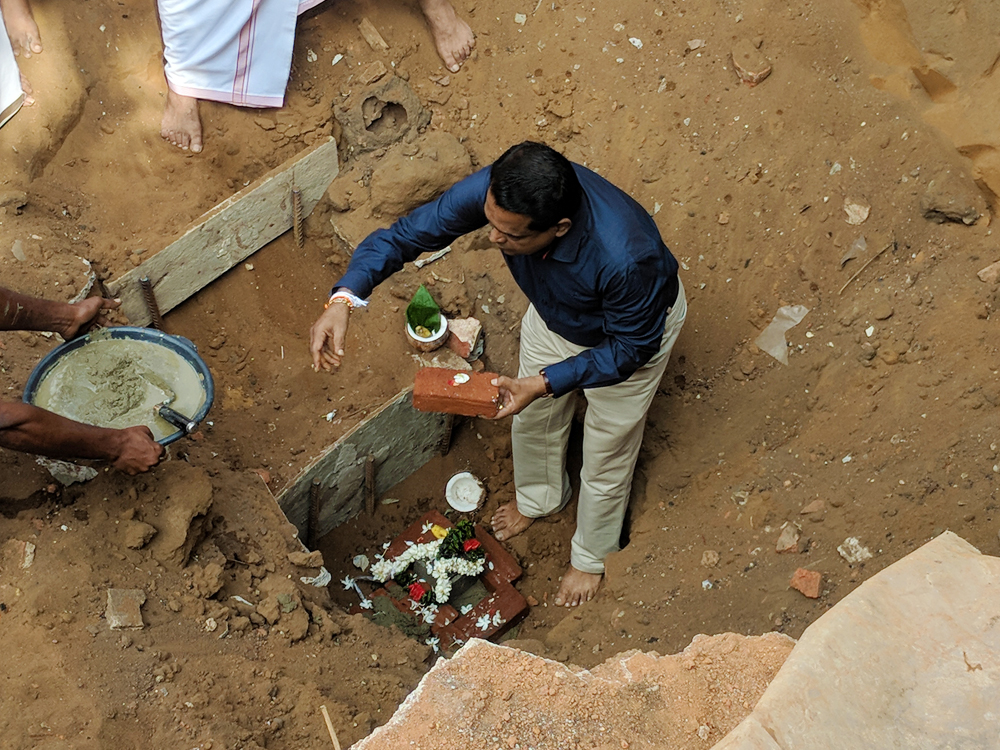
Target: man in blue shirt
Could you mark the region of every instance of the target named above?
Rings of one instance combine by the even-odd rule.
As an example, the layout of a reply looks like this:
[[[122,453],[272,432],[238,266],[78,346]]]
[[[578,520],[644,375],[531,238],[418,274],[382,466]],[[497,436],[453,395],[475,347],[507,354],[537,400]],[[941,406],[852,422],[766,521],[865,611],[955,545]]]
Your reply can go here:
[[[497,377],[503,404],[496,419],[514,416],[511,437],[517,501],[500,507],[492,521],[496,537],[503,541],[525,530],[536,518],[560,511],[569,500],[570,487],[565,452],[574,411],[572,393],[582,388],[587,399],[579,504],[570,564],[554,600],[557,605],[574,606],[591,599],[598,589],[607,555],[617,550],[647,412],[686,315],[686,304],[675,261],[647,212],[619,188],[540,143],[525,142],[509,149],[494,163],[453,186],[448,192],[387,228],[374,232],[359,245],[344,276],[337,282],[325,312],[311,328],[313,367],[330,371],[341,364],[349,314],[381,282],[426,251],[439,250],[458,237],[490,224],[490,240],[499,247],[513,276],[531,304],[522,321],[518,378]]]

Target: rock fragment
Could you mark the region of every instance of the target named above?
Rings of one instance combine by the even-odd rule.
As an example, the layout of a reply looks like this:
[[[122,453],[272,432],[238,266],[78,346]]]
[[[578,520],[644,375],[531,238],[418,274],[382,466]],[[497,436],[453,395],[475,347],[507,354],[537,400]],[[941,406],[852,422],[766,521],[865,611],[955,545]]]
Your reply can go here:
[[[731,51],[731,58],[733,66],[740,79],[752,88],[767,78],[770,74],[772,69],[770,64],[761,52],[747,39],[741,39],[735,43]],[[696,49],[690,46],[692,42],[689,42],[689,48]]]
[[[105,616],[110,628],[114,630],[129,629],[142,629],[144,625],[141,613],[141,606],[146,600],[146,593],[139,589],[113,589],[108,589]]]
[[[800,531],[794,524],[788,523],[784,527],[777,541],[775,549],[777,553],[799,553],[799,545]]]
[[[793,575],[789,584],[790,588],[800,591],[804,596],[814,599],[819,599],[822,581],[822,574],[818,572],[809,570],[804,568],[798,568]]]

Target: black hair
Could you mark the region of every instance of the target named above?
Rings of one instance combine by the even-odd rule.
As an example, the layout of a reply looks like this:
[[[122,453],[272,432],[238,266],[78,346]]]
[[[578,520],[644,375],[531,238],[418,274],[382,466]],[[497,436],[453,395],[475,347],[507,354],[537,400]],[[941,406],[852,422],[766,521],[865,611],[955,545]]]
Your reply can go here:
[[[582,197],[582,188],[570,161],[549,146],[537,142],[525,141],[508,149],[492,166],[490,188],[494,200],[499,207],[510,212],[530,217],[529,229],[533,231],[544,231],[556,225],[560,220],[573,217],[579,207]]]

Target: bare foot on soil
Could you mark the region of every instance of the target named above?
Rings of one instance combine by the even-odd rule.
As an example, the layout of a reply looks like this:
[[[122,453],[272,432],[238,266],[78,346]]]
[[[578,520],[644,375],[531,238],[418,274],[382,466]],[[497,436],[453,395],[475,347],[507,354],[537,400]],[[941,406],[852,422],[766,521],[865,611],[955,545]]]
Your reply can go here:
[[[43,49],[38,28],[28,4],[27,0],[3,0],[0,4],[4,22],[15,55],[30,58],[32,54],[41,53]]]
[[[564,576],[554,601],[556,606],[575,607],[594,598],[604,574],[589,574],[578,570],[571,565]]]
[[[25,96],[23,103],[23,106],[32,106],[35,102],[33,95],[33,90],[27,78],[21,72],[20,77],[21,88]]]
[[[469,56],[475,45],[475,36],[467,23],[458,17],[449,0],[421,0],[421,7],[429,26],[439,55],[450,72],[458,72],[462,64]]]
[[[176,146],[184,150],[189,150],[194,153],[201,153],[203,144],[203,138],[198,106],[198,99],[177,94],[168,87],[166,105],[161,125],[161,137]]]
[[[503,505],[497,510],[491,521],[495,538],[500,541],[508,540],[527,529],[532,523],[534,519],[522,515],[517,509],[515,501]]]

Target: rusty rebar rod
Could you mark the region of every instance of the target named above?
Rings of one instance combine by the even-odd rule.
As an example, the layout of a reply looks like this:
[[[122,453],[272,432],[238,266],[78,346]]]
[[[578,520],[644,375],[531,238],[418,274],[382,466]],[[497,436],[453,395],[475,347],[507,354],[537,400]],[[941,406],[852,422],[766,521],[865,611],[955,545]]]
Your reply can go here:
[[[164,322],[159,309],[155,296],[153,286],[148,276],[142,276],[139,280],[143,298],[145,302],[151,320],[151,324],[153,328],[159,331],[164,331]]]
[[[366,459],[365,466],[365,488],[366,508],[369,516],[373,516],[375,512],[375,503],[376,499],[375,484],[375,458],[374,454],[369,454]]]
[[[296,245],[300,248],[304,247],[303,214],[301,196],[301,192],[297,189],[293,189],[291,193],[292,198],[293,218],[293,232]]]
[[[307,546],[311,549],[315,549],[318,538],[319,518],[321,507],[321,484],[319,479],[313,479],[309,493],[310,502],[307,525]]]

